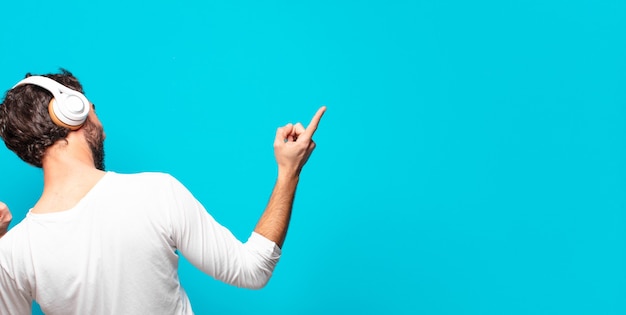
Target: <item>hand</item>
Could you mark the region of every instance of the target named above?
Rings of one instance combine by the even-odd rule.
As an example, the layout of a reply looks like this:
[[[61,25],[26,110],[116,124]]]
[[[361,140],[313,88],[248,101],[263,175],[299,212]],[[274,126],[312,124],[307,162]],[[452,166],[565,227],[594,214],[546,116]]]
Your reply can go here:
[[[301,169],[305,164],[316,145],[312,138],[325,111],[326,107],[322,106],[316,113],[306,129],[299,123],[286,125],[277,129],[274,145],[274,150],[275,156],[278,166],[279,175],[288,175],[299,176]]]
[[[8,208],[4,203],[0,202],[0,237],[1,237],[8,231],[8,227],[12,219],[12,216]]]

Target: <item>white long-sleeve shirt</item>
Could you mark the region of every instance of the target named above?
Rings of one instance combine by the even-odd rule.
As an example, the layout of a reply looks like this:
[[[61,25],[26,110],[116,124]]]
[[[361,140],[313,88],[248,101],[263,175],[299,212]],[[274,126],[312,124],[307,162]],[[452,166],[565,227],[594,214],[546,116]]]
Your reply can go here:
[[[273,242],[256,233],[252,234],[246,243],[239,242],[229,230],[217,223],[184,186],[171,176],[160,173],[146,173],[127,175],[108,172],[74,208],[65,211],[46,214],[30,213],[0,240],[0,314],[31,314],[32,299],[36,300],[46,314],[192,314],[191,305],[178,279],[178,251],[196,267],[217,279],[240,287],[261,288],[267,283],[280,256],[280,248]]]

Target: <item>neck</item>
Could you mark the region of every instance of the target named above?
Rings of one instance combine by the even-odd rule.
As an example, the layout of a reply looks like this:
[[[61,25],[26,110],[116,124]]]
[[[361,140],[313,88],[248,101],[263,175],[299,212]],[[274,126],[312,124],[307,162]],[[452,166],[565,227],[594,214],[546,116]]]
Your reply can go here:
[[[87,194],[100,179],[104,176],[105,172],[99,170],[94,167],[94,162],[89,147],[84,143],[82,145],[80,139],[73,139],[69,136],[66,141],[59,141],[48,149],[42,161],[44,177],[44,187],[43,192],[38,202],[30,212],[37,213],[46,213],[64,211],[72,208]]]

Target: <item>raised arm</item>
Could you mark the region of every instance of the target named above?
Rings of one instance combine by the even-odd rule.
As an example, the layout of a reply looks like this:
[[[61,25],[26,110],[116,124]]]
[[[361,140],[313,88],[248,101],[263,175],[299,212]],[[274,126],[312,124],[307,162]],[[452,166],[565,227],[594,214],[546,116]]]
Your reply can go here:
[[[2,202],[0,202],[0,238],[5,235],[8,230],[9,225],[12,219],[12,216],[7,206]]]
[[[306,129],[299,123],[294,125],[288,124],[277,129],[274,145],[274,150],[275,156],[278,166],[278,176],[274,188],[267,206],[264,212],[256,226],[255,232],[274,242],[280,247],[283,245],[286,235],[291,215],[295,193],[301,171],[315,147],[315,143],[312,138],[327,107],[323,106],[316,113]]]

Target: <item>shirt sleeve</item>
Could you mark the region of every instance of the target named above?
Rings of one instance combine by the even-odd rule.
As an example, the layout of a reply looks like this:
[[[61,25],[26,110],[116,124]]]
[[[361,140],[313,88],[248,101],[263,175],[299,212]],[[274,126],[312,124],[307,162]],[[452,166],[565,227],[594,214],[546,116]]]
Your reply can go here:
[[[260,289],[267,284],[280,257],[281,250],[275,243],[254,232],[245,243],[241,242],[226,228],[218,223],[181,183],[170,176],[171,189],[173,200],[169,211],[172,238],[176,247],[180,252],[191,264],[215,278],[229,284],[252,289]]]
[[[32,311],[32,300],[28,294],[21,288],[19,286],[14,277],[6,270],[7,266],[11,269],[8,263],[9,261],[5,255],[5,251],[1,250],[0,251],[0,314],[23,315],[30,315]]]

